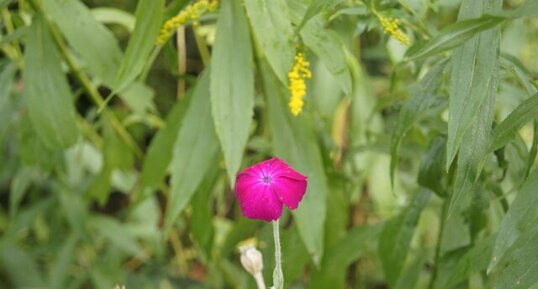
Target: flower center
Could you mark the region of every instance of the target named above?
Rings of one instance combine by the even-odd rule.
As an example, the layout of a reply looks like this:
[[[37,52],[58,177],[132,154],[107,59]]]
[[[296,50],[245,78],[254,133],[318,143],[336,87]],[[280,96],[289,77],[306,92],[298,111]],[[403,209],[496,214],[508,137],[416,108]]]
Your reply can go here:
[[[264,175],[262,178],[262,182],[265,184],[270,184],[272,180],[272,177],[268,175]]]

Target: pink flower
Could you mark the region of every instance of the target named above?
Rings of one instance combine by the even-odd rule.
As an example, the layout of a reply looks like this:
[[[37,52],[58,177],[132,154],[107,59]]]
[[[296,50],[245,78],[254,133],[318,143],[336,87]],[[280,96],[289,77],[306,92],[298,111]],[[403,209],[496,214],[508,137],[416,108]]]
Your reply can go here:
[[[292,210],[297,208],[305,193],[307,185],[307,177],[297,172],[281,159],[277,158],[272,158],[252,166],[239,173],[236,178],[236,185],[235,190],[243,215],[249,218],[270,221],[276,220],[281,216],[283,203],[287,207]]]

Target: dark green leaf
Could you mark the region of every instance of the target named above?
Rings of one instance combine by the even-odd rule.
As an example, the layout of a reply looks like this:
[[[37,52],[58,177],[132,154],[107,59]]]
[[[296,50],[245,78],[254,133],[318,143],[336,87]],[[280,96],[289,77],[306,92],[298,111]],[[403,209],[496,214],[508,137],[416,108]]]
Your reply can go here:
[[[399,119],[392,137],[391,144],[391,162],[390,166],[391,182],[394,183],[394,175],[398,158],[398,149],[404,136],[421,117],[424,117],[425,112],[435,103],[437,96],[436,92],[441,82],[441,77],[445,66],[444,62],[431,69],[428,73],[416,86],[410,90],[411,98],[405,103],[400,112]]]
[[[113,244],[116,250],[120,250],[129,254],[135,257],[143,259],[145,258],[144,252],[142,248],[136,241],[136,239],[132,233],[121,223],[115,219],[108,217],[99,216],[95,216],[90,219],[90,223],[94,229],[98,232],[98,236],[102,237],[112,244]]]
[[[192,196],[198,188],[207,172],[217,162],[218,148],[218,141],[214,132],[214,128],[211,116],[209,89],[209,71],[206,71],[198,81],[192,95],[192,100],[184,117],[174,146],[173,155],[171,163],[171,187],[170,198],[165,218],[165,230],[168,231],[182,211],[188,204]]]
[[[468,279],[473,274],[486,270],[492,254],[495,239],[491,237],[483,240],[467,250],[458,260],[454,267],[449,272],[446,283],[443,288],[450,288]]]
[[[212,199],[213,188],[217,179],[219,171],[216,166],[215,168],[210,169],[196,193],[193,195],[191,203],[192,209],[192,213],[190,221],[191,231],[193,238],[197,243],[198,246],[201,250],[206,261],[211,257],[214,237],[213,218],[213,197]]]
[[[419,171],[418,179],[418,183],[422,186],[432,190],[439,196],[442,197],[446,196],[447,182],[447,178],[445,177],[446,149],[446,138],[440,137],[431,141],[430,146],[422,158]]]
[[[490,151],[496,150],[504,146],[513,139],[515,134],[527,123],[532,120],[536,118],[538,114],[538,94],[536,94],[531,97],[527,99],[522,103],[515,109],[496,127],[493,139],[490,147]]]
[[[66,278],[69,274],[69,267],[75,258],[75,253],[77,238],[73,236],[71,236],[61,243],[61,248],[52,265],[49,275],[49,284],[50,288],[65,288]]]
[[[290,22],[288,12],[288,8],[285,0],[254,0],[244,2],[255,37],[259,43],[261,48],[273,70],[282,83],[287,84],[287,73],[291,68],[293,61],[295,48],[293,42],[293,29]]]
[[[75,119],[75,109],[67,81],[62,71],[60,57],[51,35],[47,24],[40,16],[36,16],[31,26],[27,40],[24,62],[25,66],[23,75],[25,86],[24,99],[27,106],[30,119],[37,134],[47,146],[53,149],[60,148],[66,148],[74,144],[78,136],[78,131]]]
[[[23,250],[14,244],[5,242],[0,244],[0,268],[3,273],[5,273],[11,282],[15,287],[13,288],[43,288],[44,282],[34,258],[30,253]]]
[[[372,249],[378,238],[381,228],[380,224],[373,226],[362,226],[353,228],[347,235],[330,249],[326,253],[320,266],[321,270],[315,272],[310,283],[310,288],[316,289],[335,288],[345,288],[345,278],[348,266],[354,262],[366,252]]]
[[[118,71],[114,87],[115,92],[120,92],[135,80],[142,71],[154,46],[154,42],[159,32],[162,21],[165,0],[139,0],[135,14],[136,20],[135,27],[128,44],[125,54]]]
[[[250,35],[246,16],[240,0],[222,1],[218,20],[215,43],[212,58],[211,81],[211,105],[213,118],[216,130],[222,149],[231,186],[234,187],[235,176],[241,165],[242,156],[247,143],[252,122],[254,103],[254,66]]]
[[[189,105],[192,95],[189,93],[184,101],[177,101],[172,108],[166,119],[166,125],[156,134],[149,147],[146,155],[144,161],[142,173],[142,183],[144,187],[151,187],[155,188],[159,186],[164,179],[168,167],[172,159],[173,147],[178,135],[179,129],[182,123],[182,119]]]
[[[535,206],[538,202],[538,194],[536,194],[536,188],[538,188],[538,171],[534,171],[529,177],[524,185],[516,196],[501,224],[496,241],[492,259],[487,271],[490,271],[498,266],[501,271],[500,262],[506,256],[511,249],[517,250],[515,244],[519,241],[521,246],[524,238],[531,237],[532,234],[538,234],[538,211]],[[538,243],[533,241],[534,249],[537,252],[536,246]],[[522,237],[525,233],[529,236]],[[534,275],[538,276],[538,271]],[[512,255],[510,258],[516,257]],[[534,261],[538,260],[535,257]],[[535,270],[538,269],[535,265]],[[525,271],[519,272],[524,273]]]
[[[419,278],[424,269],[425,265],[426,258],[422,256],[417,256],[402,272],[399,278],[397,283],[394,288],[397,289],[403,289],[416,288]]]
[[[499,27],[482,32],[470,39],[461,47],[455,50],[452,60],[452,74],[450,86],[448,132],[447,147],[447,161],[446,168],[449,168],[455,157],[464,137],[469,129],[474,123],[483,122],[478,116],[484,117],[488,116],[479,112],[484,108],[483,103],[488,101],[496,91],[495,71],[498,67],[498,56],[500,33]],[[503,1],[495,0],[482,0],[480,1],[463,1],[460,10],[459,20],[480,16],[485,13],[492,13],[499,12]],[[488,120],[481,128],[474,128],[489,131],[492,122]],[[470,134],[467,139],[471,139],[475,136]],[[494,103],[494,99],[489,101]]]
[[[489,29],[503,22],[506,19],[502,17],[487,15],[479,18],[464,20],[450,25],[441,31],[440,34],[434,37],[426,43],[419,44],[408,50],[407,56],[409,60],[415,60],[437,54],[444,52],[462,45],[468,40],[476,35],[476,34]]]
[[[417,192],[408,208],[401,215],[396,217],[385,223],[380,236],[378,250],[387,281],[391,287],[395,286],[405,263],[407,254],[418,220],[423,209],[427,203],[431,194],[429,190],[424,190]]]
[[[270,125],[273,136],[275,155],[283,159],[300,172],[307,176],[309,182],[307,191],[299,207],[294,213],[300,234],[307,249],[315,263],[319,265],[323,252],[323,238],[326,210],[327,182],[320,151],[311,122],[306,116],[293,117],[287,109],[285,102],[287,91],[278,80],[264,62],[262,73],[264,91],[269,108],[269,115]]]
[[[118,68],[122,58],[122,54],[117,41],[113,34],[102,24],[96,21],[88,8],[78,0],[63,1],[61,0],[43,0],[42,2],[46,12],[58,26],[68,42],[74,49],[80,57],[83,62],[83,66],[87,67],[88,71],[102,82],[109,86],[113,85]]]

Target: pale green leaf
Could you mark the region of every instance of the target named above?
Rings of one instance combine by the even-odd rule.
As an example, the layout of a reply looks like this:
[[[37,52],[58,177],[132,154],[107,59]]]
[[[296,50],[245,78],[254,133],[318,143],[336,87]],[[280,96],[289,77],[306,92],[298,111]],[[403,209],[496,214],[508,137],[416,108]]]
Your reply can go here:
[[[387,280],[391,287],[396,286],[399,277],[405,263],[411,241],[422,210],[426,205],[431,194],[429,190],[421,190],[415,195],[408,208],[400,215],[386,222],[381,233],[379,240],[378,252],[381,259],[381,263]]]
[[[270,127],[272,132],[275,155],[283,159],[300,172],[307,176],[309,182],[307,191],[299,207],[294,213],[300,234],[313,261],[318,265],[323,254],[323,239],[326,209],[326,198],[328,194],[328,186],[320,150],[311,121],[304,116],[294,117],[288,110],[285,101],[287,91],[278,80],[264,62],[263,69],[263,86],[267,102],[269,106],[269,113]]]
[[[431,108],[438,98],[438,96],[436,92],[441,82],[441,77],[445,67],[445,61],[430,70],[418,84],[411,88],[410,92],[411,98],[405,102],[400,112],[398,121],[391,140],[391,161],[390,168],[391,182],[394,183],[394,175],[399,155],[398,150],[404,136],[420,119],[424,117],[427,110]]]
[[[216,131],[222,149],[231,186],[234,187],[235,176],[241,165],[244,150],[246,146],[252,121],[254,102],[254,68],[252,47],[247,19],[240,0],[230,0],[221,3],[212,58],[212,63],[210,84],[212,113]]]
[[[122,10],[116,8],[110,7],[98,7],[90,10],[95,19],[100,22],[106,24],[117,24],[122,26],[126,28],[130,32],[134,31],[135,21],[136,23],[135,17],[131,14]]]
[[[42,2],[46,12],[58,26],[62,33],[66,38],[69,44],[80,57],[83,66],[87,68],[90,73],[104,83],[109,86],[113,85],[118,68],[122,58],[122,54],[117,41],[112,32],[94,18],[90,11],[83,3],[78,0],[62,1],[64,0],[43,0]]]
[[[482,121],[476,119],[481,107],[491,93],[495,93],[496,87],[492,87],[494,84],[495,72],[498,67],[498,56],[500,33],[499,27],[482,32],[470,39],[462,46],[456,49],[452,58],[452,73],[450,87],[447,151],[447,161],[446,168],[450,167],[453,160],[467,131],[476,122]],[[500,11],[503,1],[495,0],[467,1],[461,3],[459,20],[480,16],[485,13],[491,13]]]
[[[288,8],[285,0],[255,0],[244,2],[245,6],[255,37],[259,44],[273,70],[281,82],[287,84],[287,73],[291,68],[293,61],[295,49],[293,41],[293,29],[290,22],[288,13]]]
[[[209,90],[209,78],[210,72],[206,71],[198,81],[196,86],[192,94],[192,99],[182,121],[175,144],[174,143],[173,155],[170,166],[171,176],[171,189],[169,202],[165,217],[165,231],[168,231],[182,211],[188,204],[192,196],[196,191],[206,175],[209,169],[216,164],[219,148],[217,138],[215,134],[211,114]]]
[[[66,79],[62,71],[60,56],[49,30],[48,24],[39,16],[35,16],[27,38],[24,60],[25,65],[23,76],[25,86],[24,99],[28,109],[28,115],[37,134],[47,146],[53,149],[66,148],[74,144],[78,136],[78,129],[76,125],[74,102]]]
[[[119,92],[131,84],[142,71],[148,60],[149,55],[154,47],[155,40],[160,30],[162,22],[165,0],[139,0],[135,14],[136,20],[135,27],[129,41],[128,45],[117,74],[114,87],[114,91]]]
[[[90,219],[90,223],[93,229],[97,231],[99,236],[105,239],[117,249],[129,254],[135,257],[143,259],[145,258],[145,254],[141,246],[137,242],[135,236],[121,223],[115,219],[109,217],[99,216],[95,216]]]

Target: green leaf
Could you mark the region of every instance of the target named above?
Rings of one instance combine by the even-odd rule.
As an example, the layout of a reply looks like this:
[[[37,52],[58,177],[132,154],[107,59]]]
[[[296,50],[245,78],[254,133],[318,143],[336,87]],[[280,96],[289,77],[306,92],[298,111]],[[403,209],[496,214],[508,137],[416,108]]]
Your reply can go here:
[[[345,288],[345,279],[347,271],[347,267],[357,260],[366,252],[372,249],[377,240],[381,230],[381,225],[376,225],[372,226],[366,225],[351,229],[347,235],[327,251],[320,266],[321,270],[316,270],[315,274],[312,275],[312,279],[310,283],[310,288],[316,289],[335,288]]]
[[[209,76],[210,72],[206,70],[198,81],[196,86],[192,94],[192,100],[184,117],[174,146],[171,164],[171,189],[169,202],[165,217],[165,231],[168,231],[182,211],[188,204],[192,196],[198,188],[210,168],[216,164],[219,150],[217,137],[214,132],[214,126],[211,118],[209,88]]]
[[[498,269],[492,273],[493,289],[520,289],[537,288],[533,286],[538,285],[538,229],[536,225],[538,219],[534,217],[534,229],[522,231],[517,240],[513,244],[505,253],[506,254],[502,261],[498,264]]]
[[[500,263],[503,258],[508,254],[511,248],[518,249],[515,245],[518,241],[533,236],[522,236],[526,233],[531,234],[531,233],[538,234],[538,210],[535,209],[538,202],[538,194],[536,194],[536,188],[538,188],[538,171],[535,170],[529,177],[524,185],[517,194],[508,211],[501,223],[495,244],[493,256],[488,268],[488,272],[498,266],[501,271]],[[534,250],[538,252],[536,245],[538,242],[534,241]]]
[[[192,214],[190,220],[191,233],[198,246],[202,252],[206,261],[206,263],[211,256],[214,238],[213,217],[212,194],[214,186],[218,176],[219,170],[215,167],[210,169],[199,188],[192,198],[191,204],[192,208]]]
[[[441,77],[445,67],[445,62],[437,65],[428,72],[420,82],[411,89],[410,93],[411,97],[403,106],[400,112],[397,124],[391,140],[391,160],[390,167],[391,183],[394,184],[394,176],[397,164],[399,153],[399,147],[405,134],[412,128],[412,126],[425,116],[426,111],[429,110],[436,101],[438,97],[436,92],[441,82]]]
[[[36,261],[30,254],[14,244],[5,242],[0,244],[0,269],[11,282],[10,283],[15,286],[12,288],[43,288],[44,284],[45,284],[38,268]]]
[[[95,216],[90,219],[90,223],[93,228],[98,232],[98,236],[105,238],[109,242],[115,246],[115,248],[131,255],[138,258],[144,259],[145,255],[144,251],[141,246],[137,242],[135,236],[128,230],[126,226],[114,219],[109,217]]]
[[[88,216],[88,211],[85,205],[81,195],[74,191],[61,186],[56,186],[59,196],[60,206],[67,221],[72,230],[78,234],[78,236],[84,237],[88,236],[86,228],[86,224]]]
[[[450,270],[443,288],[451,288],[460,283],[468,279],[473,274],[486,270],[492,254],[495,239],[492,237],[488,237],[467,250],[458,260],[454,267]]]
[[[212,113],[217,135],[221,145],[231,186],[234,187],[235,176],[241,165],[242,156],[247,143],[252,122],[254,103],[254,66],[250,35],[246,16],[240,0],[229,0],[221,3],[217,26],[216,37],[213,50],[211,76],[210,84]]]
[[[67,278],[69,271],[69,267],[73,261],[75,256],[75,251],[77,242],[77,238],[73,236],[69,236],[65,241],[60,244],[61,248],[52,265],[49,272],[49,284],[50,288],[65,288],[65,282]]]
[[[173,146],[176,141],[178,133],[182,123],[182,119],[187,109],[192,98],[192,94],[188,93],[185,100],[177,101],[172,108],[167,117],[165,127],[159,130],[151,142],[144,160],[142,174],[142,183],[143,187],[150,187],[155,188],[159,186],[164,179],[168,168],[172,158]]]
[[[96,20],[104,24],[117,24],[122,26],[126,28],[131,33],[134,29],[136,20],[134,16],[129,13],[119,9],[110,7],[99,7],[91,9],[91,13]]]
[[[276,75],[283,84],[287,84],[287,73],[291,68],[293,61],[295,48],[293,42],[293,29],[290,22],[288,13],[288,8],[285,0],[255,0],[244,2],[245,6],[255,37],[259,43],[261,49],[266,56],[268,61]]]
[[[446,197],[448,182],[445,176],[446,174],[444,167],[446,162],[446,138],[442,137],[439,137],[432,140],[428,149],[423,156],[420,165],[418,179],[418,184],[435,192],[439,197]]]
[[[496,150],[504,146],[513,139],[515,134],[527,123],[532,120],[537,118],[538,112],[538,93],[522,102],[516,109],[515,109],[496,127],[493,139],[490,146],[490,151]]]
[[[409,49],[406,56],[407,56],[408,60],[415,60],[441,53],[460,46],[480,32],[490,29],[503,22],[507,18],[496,16],[486,15],[479,18],[464,20],[448,26],[437,35],[427,42],[419,44]]]
[[[38,14],[34,19],[27,38],[24,61],[25,65],[23,76],[25,85],[24,98],[32,124],[37,134],[49,148],[54,149],[66,148],[74,144],[78,136],[78,130],[75,119],[75,108],[67,81],[62,71],[60,56],[51,35],[47,24]]]
[[[397,289],[403,289],[416,288],[419,278],[425,266],[426,258],[423,256],[417,256],[402,272],[399,278],[397,283],[394,288]]]
[[[34,170],[29,167],[22,167],[17,173],[14,177],[11,182],[10,191],[9,206],[10,217],[12,218],[16,215],[19,205],[35,177],[36,173]]]
[[[387,280],[391,287],[395,286],[405,263],[408,250],[418,222],[421,212],[426,205],[431,194],[429,190],[420,190],[414,197],[408,208],[400,215],[386,222],[381,233],[379,240],[378,252],[381,259],[381,263]]]
[[[15,80],[15,75],[17,71],[17,66],[15,62],[11,62],[6,65],[1,66],[0,79],[0,109],[4,108],[9,101],[14,86]]]
[[[490,95],[495,93],[495,72],[498,67],[498,57],[500,30],[498,28],[482,32],[470,39],[461,47],[455,50],[452,60],[452,73],[450,87],[449,110],[446,169],[448,169],[453,161],[463,139],[469,129],[474,123],[483,121],[477,118],[477,115],[481,115],[480,111]],[[479,16],[485,13],[491,13],[500,11],[503,1],[495,0],[467,1],[461,3],[459,20]],[[484,123],[483,129],[489,130],[488,124]],[[467,136],[472,138],[473,134]]]
[[[128,45],[117,74],[115,84],[113,87],[115,92],[120,92],[135,80],[142,71],[154,46],[155,40],[160,30],[164,9],[165,0],[139,0],[135,14],[136,20],[135,27],[129,41]]]
[[[526,0],[524,4],[513,10],[505,13],[508,17],[515,18],[517,18],[529,16],[534,16],[538,15],[538,2],[533,0]]]
[[[300,172],[307,176],[309,182],[307,191],[299,207],[294,213],[300,234],[315,264],[319,264],[323,253],[323,239],[326,209],[326,198],[328,194],[328,186],[321,154],[311,122],[306,116],[293,117],[287,109],[285,101],[287,91],[274,75],[267,65],[263,62],[262,66],[263,88],[269,108],[269,115],[270,127],[272,132],[275,155],[283,159]]]
[[[122,54],[117,41],[112,32],[94,18],[90,11],[83,3],[78,0],[62,1],[64,0],[43,0],[42,2],[46,12],[50,17],[58,26],[70,45],[81,58],[83,66],[87,68],[90,73],[104,83],[109,86],[113,85],[118,68],[122,58]]]
[[[335,4],[336,2],[340,2],[342,1],[334,0],[313,0],[311,4],[308,7],[302,19],[297,28],[297,31],[300,31],[307,22],[313,17],[319,13],[324,9]]]

